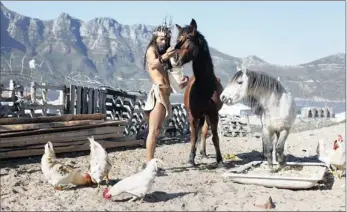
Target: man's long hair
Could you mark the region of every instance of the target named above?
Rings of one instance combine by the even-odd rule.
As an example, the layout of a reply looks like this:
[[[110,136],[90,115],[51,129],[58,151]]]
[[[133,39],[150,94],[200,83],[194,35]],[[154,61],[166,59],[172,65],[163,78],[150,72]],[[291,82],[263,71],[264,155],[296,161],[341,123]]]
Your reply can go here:
[[[147,52],[149,48],[149,47],[153,46],[155,49],[156,56],[159,56],[159,50],[157,44],[156,45],[156,40],[158,36],[154,35],[153,35],[145,51],[143,66],[145,71],[146,71],[146,66],[147,60],[146,55],[147,57]],[[170,47],[171,37],[172,36],[168,37],[167,36],[166,44],[166,48],[165,46],[164,52]]]

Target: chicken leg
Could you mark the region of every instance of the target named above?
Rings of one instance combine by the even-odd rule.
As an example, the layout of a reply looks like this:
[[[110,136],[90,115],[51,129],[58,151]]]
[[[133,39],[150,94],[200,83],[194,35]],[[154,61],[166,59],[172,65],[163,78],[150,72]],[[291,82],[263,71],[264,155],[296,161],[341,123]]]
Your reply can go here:
[[[110,182],[108,174],[106,176],[106,182],[108,186]]]
[[[54,186],[55,190],[63,191],[64,189],[65,188],[61,185],[57,185],[59,186]]]
[[[133,196],[128,202],[133,202],[139,198],[137,196]]]

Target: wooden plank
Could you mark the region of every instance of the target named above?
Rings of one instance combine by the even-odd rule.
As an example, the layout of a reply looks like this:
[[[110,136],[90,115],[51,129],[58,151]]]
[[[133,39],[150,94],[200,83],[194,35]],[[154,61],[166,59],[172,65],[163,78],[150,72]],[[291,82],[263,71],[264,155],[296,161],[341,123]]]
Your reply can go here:
[[[98,99],[99,91],[98,89],[94,89],[93,102],[93,113],[99,113],[99,111],[97,107],[98,107],[97,104]]]
[[[116,90],[107,89],[106,92],[107,95],[117,96],[126,98],[126,97],[134,99],[136,99],[136,95],[127,93],[126,91]]]
[[[44,129],[61,127],[76,126],[84,125],[95,124],[103,123],[105,121],[103,120],[77,120],[77,121],[57,122],[40,123],[26,124],[20,124],[8,125],[0,126],[0,133],[3,132],[11,132],[18,131],[29,130]]]
[[[38,156],[44,154],[44,149],[32,149],[30,150],[22,150],[7,152],[1,152],[0,155],[0,159],[15,158],[19,157]],[[105,147],[103,148],[113,148],[129,146],[143,145],[143,140],[136,140],[128,141],[116,142],[104,141],[100,140],[99,143]],[[85,144],[81,145],[74,145],[67,147],[58,147],[54,148],[56,154],[57,153],[75,152],[80,151],[86,151],[90,149],[89,144]]]
[[[66,107],[62,104],[63,105],[44,104],[46,105],[22,105],[20,108],[23,110],[32,110],[49,109],[55,109],[62,110]]]
[[[93,103],[94,99],[93,101],[94,97],[93,99],[94,90],[93,88],[89,88],[88,91],[88,114],[93,114]]]
[[[0,102],[14,102],[19,98],[15,96],[14,96],[12,97],[0,97]]]
[[[76,90],[74,85],[70,85],[70,107],[69,105],[70,110],[70,114],[76,114],[75,111],[76,94]]]
[[[53,85],[49,85],[41,84],[43,85],[37,84],[36,83],[35,88],[41,89],[56,90],[64,90],[65,88],[65,86],[64,85],[60,86]]]
[[[65,109],[64,114],[69,114],[70,112],[70,87],[67,87],[66,85],[64,92],[64,97]]]
[[[79,137],[79,139],[74,138],[72,141],[65,142],[57,141],[50,141],[52,142],[54,147],[62,146],[81,145],[79,144],[89,143],[87,136],[82,136],[84,137]],[[39,144],[35,144],[23,146],[9,147],[4,147],[0,148],[0,152],[13,151],[18,150],[33,149],[37,149],[44,148],[44,145],[48,142],[46,141]],[[113,139],[123,137],[123,134],[115,133],[106,133],[108,134],[93,135],[95,140],[104,139]]]
[[[112,133],[119,133],[118,137],[122,137],[125,130],[125,126],[116,127],[112,127],[108,126],[108,127],[97,128],[85,130],[76,131],[72,131],[61,133],[49,133],[38,135],[34,135],[17,137],[1,138],[0,145],[0,147],[10,147],[30,145],[45,143],[48,141],[57,142],[67,142],[74,141],[83,140],[87,137],[93,135],[98,135]]]
[[[105,114],[106,112],[106,91],[104,90],[100,90],[99,98],[100,96],[99,103],[100,113]]]
[[[76,95],[77,95],[76,106],[76,114],[81,114],[82,104],[81,99],[82,101],[82,88],[81,86],[77,86],[77,90]]]
[[[74,126],[68,127],[61,127],[46,129],[41,129],[29,131],[20,132],[16,132],[12,133],[13,132],[5,133],[0,133],[0,138],[15,137],[32,135],[36,135],[48,133],[62,133],[79,130],[86,130],[96,128],[111,126],[124,126],[126,125],[126,121],[106,121],[99,124],[89,125]],[[0,142],[1,144],[1,139]]]
[[[105,114],[101,114],[97,113],[99,114],[84,114],[76,115],[68,114],[60,116],[44,117],[26,118],[20,117],[22,118],[2,118],[0,119],[0,123],[1,125],[18,124],[37,123],[52,122],[64,121],[81,120],[100,120],[105,119],[106,115]]]
[[[88,87],[82,87],[82,92],[81,96],[82,94],[81,105],[81,113],[84,114],[88,114],[88,104],[87,99],[88,91]]]

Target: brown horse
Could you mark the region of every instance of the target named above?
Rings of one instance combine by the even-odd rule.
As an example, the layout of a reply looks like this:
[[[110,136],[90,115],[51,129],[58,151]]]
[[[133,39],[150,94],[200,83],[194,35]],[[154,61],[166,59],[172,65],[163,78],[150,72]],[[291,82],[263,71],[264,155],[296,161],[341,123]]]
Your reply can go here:
[[[189,81],[184,94],[184,103],[189,119],[191,132],[190,137],[191,149],[188,163],[193,166],[196,165],[194,161],[196,154],[196,146],[198,137],[201,133],[203,142],[201,152],[203,156],[206,156],[206,136],[209,126],[211,126],[212,138],[216,153],[216,158],[218,166],[224,166],[219,144],[218,127],[219,116],[218,112],[221,108],[223,104],[219,98],[219,97],[223,90],[220,80],[215,76],[213,64],[209,49],[208,44],[203,35],[197,31],[197,24],[193,18],[189,26],[182,27],[176,24],[178,30],[177,43],[175,47],[178,51],[177,57],[175,60],[176,65],[181,66],[191,61],[194,75]]]

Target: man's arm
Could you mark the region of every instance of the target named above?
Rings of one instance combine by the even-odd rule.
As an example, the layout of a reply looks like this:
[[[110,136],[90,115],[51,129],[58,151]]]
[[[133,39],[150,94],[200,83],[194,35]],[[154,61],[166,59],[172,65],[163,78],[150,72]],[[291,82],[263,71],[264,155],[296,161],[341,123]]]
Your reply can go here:
[[[153,69],[157,69],[161,67],[162,67],[162,63],[167,60],[168,60],[168,57],[166,53],[161,56],[162,57],[157,57],[155,53],[155,49],[153,47],[149,47],[146,54],[147,54],[146,56],[147,62],[150,68]]]

